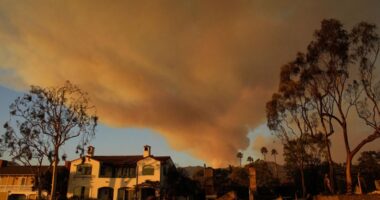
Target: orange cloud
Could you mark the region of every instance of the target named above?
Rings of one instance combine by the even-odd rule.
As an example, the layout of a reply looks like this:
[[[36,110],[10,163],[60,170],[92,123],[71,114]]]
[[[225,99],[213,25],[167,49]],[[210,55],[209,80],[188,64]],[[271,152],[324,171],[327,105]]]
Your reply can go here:
[[[279,67],[293,58],[296,52],[305,49],[307,43],[323,18],[336,17],[349,25],[364,20],[379,23],[380,15],[377,9],[380,5],[377,1],[366,4],[361,2],[299,1],[290,2],[266,1],[241,1],[237,2],[223,1],[182,1],[148,1],[144,2],[126,1],[108,2],[80,1],[66,1],[0,2],[0,70],[8,71],[7,77],[0,75],[0,83],[13,88],[25,89],[31,84],[46,86],[59,84],[68,79],[90,93],[92,99],[97,106],[101,120],[109,125],[125,127],[132,126],[148,127],[156,130],[166,138],[174,149],[186,151],[216,166],[236,162],[235,155],[238,150],[247,148],[250,142],[247,136],[248,130],[257,126],[265,121],[265,103],[276,88],[278,81]]]

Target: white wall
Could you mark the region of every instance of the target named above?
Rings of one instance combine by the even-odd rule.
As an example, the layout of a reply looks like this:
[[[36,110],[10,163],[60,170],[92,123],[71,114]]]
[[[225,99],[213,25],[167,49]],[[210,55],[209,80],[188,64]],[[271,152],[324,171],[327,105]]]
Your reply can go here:
[[[71,162],[70,173],[67,196],[71,198],[74,194],[74,189],[79,188],[83,186],[89,189],[88,193],[90,198],[97,198],[98,193],[98,189],[104,187],[109,187],[114,188],[113,199],[117,199],[118,189],[124,187],[134,188],[136,184],[136,178],[99,178],[100,170],[100,162],[89,157],[86,157],[85,161],[82,163],[82,159],[78,159]],[[161,165],[160,161],[156,160],[151,157],[147,157],[137,162],[138,170],[138,183],[140,184],[148,180],[153,181],[160,181],[162,174]],[[82,164],[88,164],[92,165],[91,175],[80,175],[76,174],[77,166]],[[149,165],[153,166],[154,170],[154,175],[142,175],[143,168],[145,165]]]

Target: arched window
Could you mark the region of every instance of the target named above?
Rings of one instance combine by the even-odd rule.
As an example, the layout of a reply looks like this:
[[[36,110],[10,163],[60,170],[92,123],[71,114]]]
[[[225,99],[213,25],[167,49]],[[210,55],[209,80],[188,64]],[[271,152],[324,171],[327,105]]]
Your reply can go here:
[[[142,175],[154,175],[154,167],[150,165],[145,165],[144,167],[143,165]]]
[[[102,187],[98,189],[98,194],[97,199],[100,200],[112,200],[113,198],[113,191],[114,189],[110,187]]]
[[[76,198],[83,199],[87,199],[89,196],[89,187],[79,186],[77,187],[75,187],[73,193],[74,191],[74,195]]]

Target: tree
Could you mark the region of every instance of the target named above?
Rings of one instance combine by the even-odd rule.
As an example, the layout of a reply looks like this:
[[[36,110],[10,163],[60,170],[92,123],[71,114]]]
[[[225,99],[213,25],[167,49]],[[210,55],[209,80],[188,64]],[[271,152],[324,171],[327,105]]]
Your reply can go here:
[[[263,155],[264,161],[266,161],[266,155],[268,152],[268,151],[266,147],[262,147],[260,150]]]
[[[46,161],[51,161],[51,157],[48,157],[52,154],[50,150],[50,145],[45,135],[41,135],[35,130],[32,131],[25,123],[21,124],[19,130],[18,134],[15,134],[15,130],[9,125],[9,122],[5,122],[4,127],[6,130],[5,134],[1,136],[1,143],[2,151],[8,151],[9,155],[14,162],[18,162],[25,166],[28,166],[31,171],[31,173],[35,174],[35,178],[34,185],[37,189],[38,193],[38,199],[42,199],[42,190],[47,189],[46,185],[46,181],[44,177],[47,173],[52,163],[49,162],[49,167],[43,167],[43,165]]]
[[[276,160],[276,155],[278,155],[278,153],[276,149],[272,149],[271,152],[271,154],[274,158],[275,163],[277,163]]]
[[[188,172],[183,168],[177,167],[179,168],[171,167],[170,167],[168,171],[166,182],[167,187],[163,188],[162,188],[168,197],[175,196],[185,196],[195,197],[195,198],[200,195],[201,191],[200,184],[196,180],[192,180],[189,176]],[[201,171],[203,172],[203,168]]]
[[[303,138],[305,137],[306,131],[302,128],[301,124],[298,120],[296,109],[296,107],[292,105],[292,109],[283,107],[283,98],[279,94],[275,94],[270,102],[267,103],[267,111],[268,127],[280,138],[284,145],[284,155],[285,155],[286,151],[285,147],[297,147],[295,150],[289,151],[294,153],[294,155],[301,159],[295,159],[294,160],[297,168],[300,172],[301,176],[301,182],[303,197],[306,193],[306,190],[303,173],[304,173],[304,161],[303,157],[304,151],[303,152],[304,147]],[[296,125],[292,125],[288,124],[291,122],[297,122]],[[294,126],[297,128],[292,128]],[[286,155],[285,159],[286,161]]]
[[[314,67],[317,66],[320,71],[324,72],[325,82],[319,85],[321,86],[325,85],[328,87],[322,87],[327,93],[328,97],[332,100],[334,108],[329,112],[322,113],[327,117],[331,118],[339,125],[342,130],[346,153],[346,181],[347,193],[352,193],[352,179],[351,174],[352,160],[362,147],[380,137],[379,126],[379,120],[380,114],[378,105],[380,92],[376,92],[378,85],[373,75],[377,58],[379,51],[379,37],[376,32],[376,26],[363,22],[356,25],[349,33],[345,30],[340,22],[336,20],[323,20],[321,30],[316,32],[316,41],[309,46],[309,61]],[[349,140],[350,134],[348,130],[347,118],[354,105],[360,118],[368,125],[373,128],[373,132],[359,142],[356,146],[350,145]]]
[[[367,193],[376,189],[374,182],[374,181],[379,179],[380,177],[380,150],[379,152],[371,151],[363,151],[358,159],[359,163],[358,167],[361,176],[364,177],[366,189]]]
[[[350,156],[353,157],[364,146],[368,143],[380,138],[380,80],[378,76],[379,72],[376,68],[376,62],[379,54],[380,46],[380,40],[379,36],[376,32],[376,25],[363,22],[355,26],[351,32],[352,54],[353,60],[357,63],[359,70],[359,81],[351,84],[349,90],[351,96],[358,96],[358,94],[362,94],[356,102],[355,100],[355,107],[359,117],[371,130],[370,134],[365,137],[361,142],[350,151]],[[379,157],[380,153],[378,152],[368,151],[370,152],[362,152],[361,156],[359,159],[359,165],[361,173],[365,176],[367,180],[373,180],[376,176],[379,178]],[[369,188],[374,189],[373,185],[373,181],[369,182]],[[373,173],[369,173],[371,170],[369,163],[371,163],[372,167],[377,169],[372,171]]]
[[[48,157],[52,164],[52,183],[50,197],[54,199],[56,190],[57,166],[59,162],[60,150],[65,143],[75,138],[80,138],[80,143],[77,148],[83,151],[84,147],[95,134],[95,129],[98,119],[95,113],[95,107],[91,105],[87,94],[68,81],[61,87],[44,88],[37,86],[32,86],[29,92],[18,98],[10,105],[10,111],[11,117],[7,125],[7,131],[4,136],[4,143],[10,152],[16,152],[20,146],[15,144],[19,142],[27,144],[32,144],[33,149],[23,148],[22,154],[10,154],[15,158],[20,160],[19,157],[25,157],[29,160],[34,157],[40,160],[48,151]],[[34,148],[37,144],[42,147]],[[18,129],[12,128],[17,127]]]
[[[320,135],[317,130],[318,122],[316,115],[315,107],[306,92],[305,85],[301,76],[300,70],[303,69],[306,61],[304,54],[299,53],[295,59],[282,67],[280,75],[280,85],[277,93],[274,93],[271,100],[266,104],[267,120],[267,124],[269,129],[280,138],[285,147],[287,146],[291,147],[294,146],[292,153],[300,159],[295,159],[295,167],[299,170],[301,177],[302,195],[306,196],[306,190],[304,174],[304,170],[307,159],[306,151],[311,137],[316,137]]]
[[[287,171],[288,175],[292,175],[296,182],[300,182],[303,196],[312,189],[308,183],[310,182],[310,176],[308,181],[306,172],[313,168],[320,165],[320,161],[324,150],[319,147],[321,141],[315,140],[313,137],[307,136],[292,140],[285,144],[284,145],[284,152],[285,168]],[[315,182],[315,177],[312,178]],[[309,188],[306,186],[309,185]]]
[[[348,31],[345,30],[340,22],[331,18],[330,20],[323,20],[321,24],[321,29],[315,32],[315,38],[308,47],[308,51],[307,55],[308,59],[308,68],[313,69],[309,76],[309,82],[315,92],[312,94],[318,101],[320,120],[324,129],[325,129],[325,121],[331,126],[333,119],[340,128],[343,133],[343,138],[346,148],[346,175],[347,193],[352,193],[352,187],[351,173],[352,159],[348,139],[348,125],[347,119],[353,105],[358,96],[353,96],[352,101],[345,98],[350,78],[350,57],[349,53],[350,43]],[[333,133],[333,127],[331,132],[324,130],[326,144],[328,136]],[[332,169],[331,156],[329,152],[329,156],[330,174]]]
[[[246,169],[244,168],[232,168],[232,170],[229,176],[229,177],[234,184],[241,186],[248,187],[249,185],[249,175]]]
[[[239,199],[248,199],[248,195],[247,191],[249,186],[249,175],[247,169],[243,167],[232,167],[230,173],[228,177],[230,188],[229,192],[230,190],[235,191]]]
[[[239,160],[240,166],[241,167],[242,166],[242,162],[243,154],[240,152],[238,152],[237,155],[236,155]]]
[[[247,162],[252,163],[254,161],[252,157],[250,156],[247,157]]]
[[[278,169],[277,164],[276,157],[278,154],[277,150],[273,148],[271,151],[271,154],[274,158],[275,166],[276,174],[277,179],[278,177]]]
[[[375,31],[377,26],[363,22],[355,26],[350,32],[343,28],[342,23],[334,19],[322,20],[320,29],[315,31],[314,38],[310,43],[305,54],[298,53],[296,59],[281,70],[279,92],[281,97],[287,99],[285,102],[294,101],[299,103],[295,104],[303,107],[300,100],[303,100],[309,108],[300,110],[308,110],[316,120],[309,120],[307,114],[304,117],[303,123],[310,127],[307,132],[312,136],[324,135],[323,139],[329,163],[330,177],[333,182],[333,162],[331,157],[329,137],[334,133],[337,127],[341,130],[345,146],[346,156],[346,187],[347,193],[352,193],[352,179],[351,175],[352,159],[362,147],[380,137],[379,126],[380,113],[378,107],[380,92],[380,84],[375,81],[374,71],[374,67],[379,50],[379,38]],[[364,120],[366,124],[373,128],[373,132],[361,141],[355,146],[351,146],[349,142],[349,137],[348,118],[354,106],[360,118]],[[283,104],[285,108],[294,105],[290,104]],[[276,121],[271,121],[272,124],[276,124]],[[300,97],[295,100],[294,96]]]
[[[258,159],[250,165],[254,167],[256,171],[257,186],[261,188],[272,188],[276,185],[278,184],[278,179],[275,179],[273,175],[271,170],[267,170],[269,169],[268,163],[262,160]]]

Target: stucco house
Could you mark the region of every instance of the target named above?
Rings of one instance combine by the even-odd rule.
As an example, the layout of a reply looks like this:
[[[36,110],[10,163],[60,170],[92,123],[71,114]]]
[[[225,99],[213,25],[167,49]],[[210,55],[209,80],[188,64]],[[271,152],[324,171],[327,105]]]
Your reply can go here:
[[[34,176],[31,170],[20,166],[14,165],[10,162],[1,159],[0,170],[0,200],[7,200],[9,196],[23,196],[29,199],[35,199],[36,195],[35,191],[33,189]]]
[[[163,194],[167,185],[167,176],[170,169],[173,169],[174,165],[173,162],[169,156],[153,156],[151,153],[151,147],[146,144],[142,155],[120,156],[99,156],[94,154],[95,150],[91,145],[88,149],[87,156],[71,161],[70,174],[67,196],[68,198],[89,199],[112,200],[146,199],[152,197],[158,197]]]
[[[19,166],[15,163],[3,160],[0,160],[0,200],[25,199],[36,199],[38,191],[35,185],[35,181],[38,168],[37,166]],[[60,182],[57,185],[57,192],[64,194],[66,193],[67,185],[67,177],[68,171],[67,166],[58,166],[58,177],[60,178]],[[38,169],[40,169],[44,174],[42,178],[47,177],[44,180],[45,185],[43,187],[42,195],[46,197],[49,191],[45,186],[49,184],[51,179],[50,166],[42,166]]]

